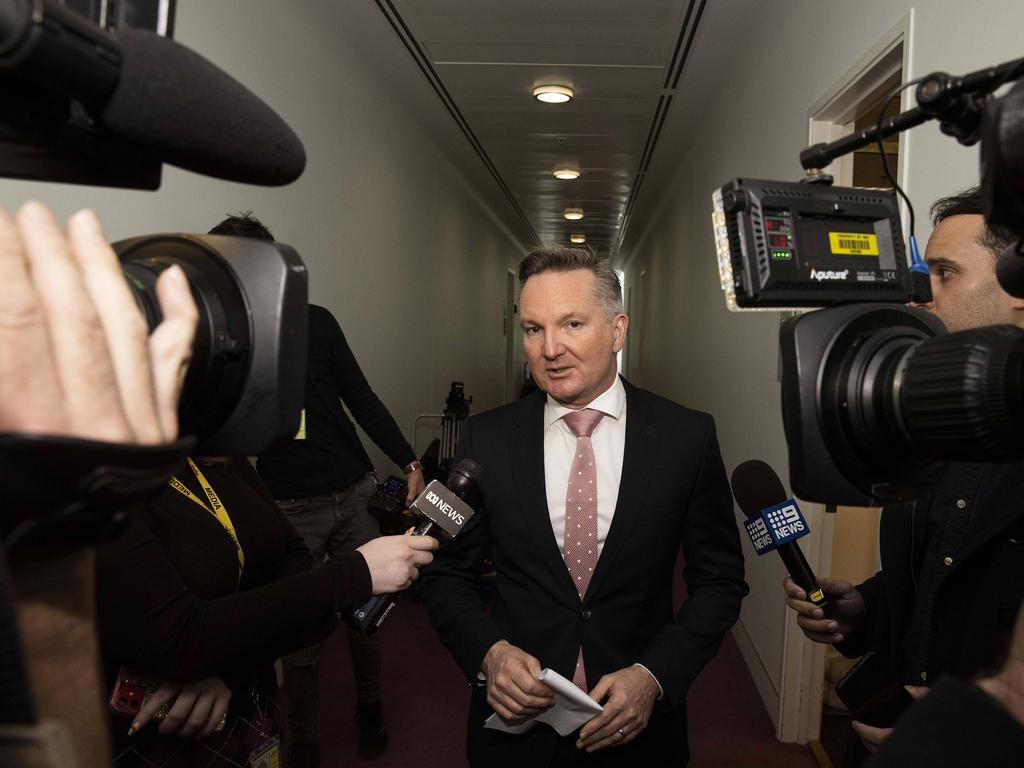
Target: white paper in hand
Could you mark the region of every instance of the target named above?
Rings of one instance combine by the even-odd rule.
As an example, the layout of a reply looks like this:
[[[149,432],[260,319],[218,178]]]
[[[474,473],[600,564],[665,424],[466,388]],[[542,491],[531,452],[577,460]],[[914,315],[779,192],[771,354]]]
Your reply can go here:
[[[600,713],[604,708],[570,681],[553,670],[546,668],[536,678],[554,691],[555,704],[543,713],[516,724],[508,724],[496,714],[492,714],[485,722],[485,727],[513,734],[522,733],[534,727],[537,722],[546,723],[562,736],[568,735]]]

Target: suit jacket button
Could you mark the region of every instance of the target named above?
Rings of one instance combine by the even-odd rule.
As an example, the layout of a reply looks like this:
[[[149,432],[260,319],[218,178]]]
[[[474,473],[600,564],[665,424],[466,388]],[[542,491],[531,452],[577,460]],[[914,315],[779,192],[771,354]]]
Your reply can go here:
[[[588,609],[584,609],[580,615],[582,620],[586,621],[590,619],[593,613]]]

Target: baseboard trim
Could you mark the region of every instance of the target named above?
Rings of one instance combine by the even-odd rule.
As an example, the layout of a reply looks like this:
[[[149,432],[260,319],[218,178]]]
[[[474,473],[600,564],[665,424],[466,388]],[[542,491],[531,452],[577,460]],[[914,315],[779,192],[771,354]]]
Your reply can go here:
[[[778,730],[780,696],[778,690],[772,681],[766,665],[757,650],[741,619],[734,625],[732,632],[742,656],[745,662],[774,727]]]

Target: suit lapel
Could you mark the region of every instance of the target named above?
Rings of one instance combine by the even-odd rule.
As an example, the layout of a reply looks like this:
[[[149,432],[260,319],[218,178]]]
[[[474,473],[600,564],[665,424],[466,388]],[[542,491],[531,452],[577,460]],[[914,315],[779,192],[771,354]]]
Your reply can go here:
[[[624,458],[615,512],[594,573],[584,599],[584,603],[597,594],[608,572],[613,569],[616,560],[627,547],[631,532],[636,522],[658,453],[659,437],[653,413],[647,409],[633,386],[623,380],[627,398],[627,419]]]
[[[544,455],[543,420],[545,397],[542,391],[525,400],[515,419],[515,428],[512,447],[512,471],[515,487],[520,489],[522,502],[520,506],[526,525],[541,553],[542,558],[551,570],[555,584],[578,600],[578,593],[559,550],[553,531],[546,497]]]

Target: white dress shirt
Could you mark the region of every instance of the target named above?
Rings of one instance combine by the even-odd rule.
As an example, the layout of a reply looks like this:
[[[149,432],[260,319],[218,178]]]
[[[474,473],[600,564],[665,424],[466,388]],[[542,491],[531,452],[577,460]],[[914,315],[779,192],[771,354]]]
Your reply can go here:
[[[603,393],[585,407],[603,412],[605,416],[597,424],[591,436],[597,471],[598,549],[599,554],[609,531],[618,496],[625,448],[626,422],[626,399],[624,386],[617,375],[612,385]],[[544,412],[544,458],[546,495],[552,528],[560,551],[564,548],[565,503],[570,473],[578,440],[562,417],[573,410],[558,404],[548,394]]]
[[[626,426],[626,393],[621,380],[617,375],[612,385],[585,407],[603,412],[605,416],[597,424],[591,436],[591,441],[597,466],[598,532],[598,551],[599,555],[609,531],[617,502],[625,450]],[[572,410],[560,405],[548,395],[545,403],[544,420],[544,460],[546,496],[552,528],[560,551],[564,550],[565,504],[570,472],[575,454],[577,438],[562,417]],[[659,698],[664,695],[660,682],[644,665],[635,663],[651,675],[659,689]]]

